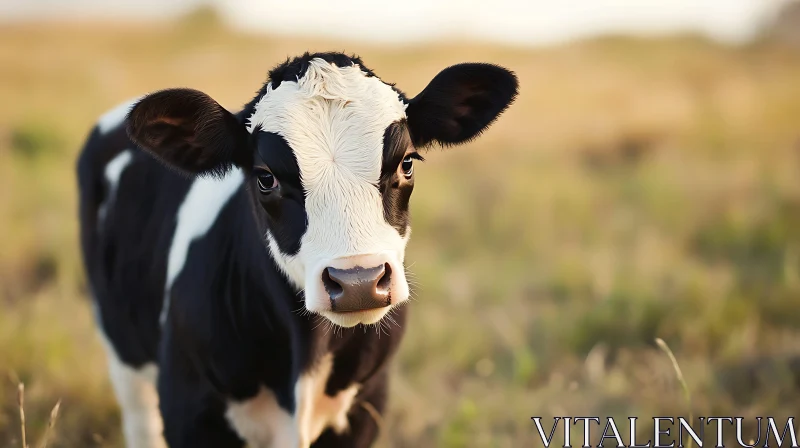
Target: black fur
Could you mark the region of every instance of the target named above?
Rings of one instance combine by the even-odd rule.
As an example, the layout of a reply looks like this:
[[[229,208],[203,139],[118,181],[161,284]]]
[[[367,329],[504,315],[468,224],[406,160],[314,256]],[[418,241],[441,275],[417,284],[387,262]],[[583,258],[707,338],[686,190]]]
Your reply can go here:
[[[191,181],[172,172],[133,145],[126,136],[124,128],[120,127],[103,136],[95,128],[79,159],[79,179],[82,252],[92,294],[97,302],[98,320],[107,338],[112,341],[121,360],[137,368],[155,359],[160,332],[157,316],[161,308],[166,272],[166,257],[175,228],[175,221],[164,217],[173,216],[189,189]],[[103,175],[103,167],[123,150],[132,150],[132,160],[121,176],[111,205],[108,186]],[[98,213],[102,203],[107,205],[104,222],[98,223]]]
[[[379,189],[383,200],[384,216],[387,222],[397,229],[401,236],[405,236],[409,226],[409,205],[410,197],[413,191],[414,181],[413,175],[410,179],[405,179],[398,170],[407,152],[413,148],[405,120],[390,125],[386,130],[384,136],[384,148]]]
[[[310,53],[306,52],[301,56],[290,59],[272,69],[269,73],[269,80],[272,84],[273,89],[277,89],[282,81],[294,81],[304,76],[310,61],[317,59],[321,59],[338,67],[345,67],[354,65],[358,65],[365,74],[370,77],[376,76],[373,71],[366,67],[358,56],[354,55],[349,56],[342,53],[329,52],[327,53]]]
[[[152,154],[167,165],[187,174],[207,174],[222,176],[235,164],[249,169],[252,155],[246,151],[249,134],[236,117],[203,92],[190,89],[168,89],[151,94],[140,101],[132,108],[127,119],[127,131],[132,141]]]
[[[517,97],[518,81],[513,73],[496,65],[481,63],[466,63],[449,67],[440,72],[428,85],[425,89],[410,101],[407,110],[409,129],[415,146],[422,147],[434,141],[447,145],[464,143],[480,135]]]
[[[254,192],[253,197],[266,213],[256,213],[257,217],[263,228],[269,228],[280,249],[284,253],[294,255],[298,253],[300,249],[301,239],[307,228],[304,193],[300,181],[300,171],[294,153],[284,138],[276,133],[259,131],[255,137],[257,141],[254,167],[266,167],[281,181],[278,191],[271,193],[265,197],[258,193],[255,178],[251,180],[251,188]]]

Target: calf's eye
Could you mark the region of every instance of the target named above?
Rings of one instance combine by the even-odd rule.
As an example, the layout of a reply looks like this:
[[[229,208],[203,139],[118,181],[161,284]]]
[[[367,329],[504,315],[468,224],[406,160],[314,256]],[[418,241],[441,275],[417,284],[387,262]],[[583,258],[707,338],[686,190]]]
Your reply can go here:
[[[413,158],[410,156],[408,156],[403,159],[401,167],[406,178],[409,179],[413,174]]]
[[[278,184],[277,180],[273,174],[269,172],[265,171],[258,174],[257,179],[257,183],[259,190],[262,194],[267,194],[271,192],[277,188]]]

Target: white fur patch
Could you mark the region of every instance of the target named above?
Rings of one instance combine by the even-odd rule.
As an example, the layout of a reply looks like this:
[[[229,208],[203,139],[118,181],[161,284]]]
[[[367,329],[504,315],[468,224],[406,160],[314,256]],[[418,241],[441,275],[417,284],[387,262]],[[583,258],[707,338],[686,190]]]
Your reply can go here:
[[[243,402],[230,402],[225,416],[241,438],[247,441],[251,447],[299,447],[299,437],[293,416],[279,405],[274,393],[270,390],[262,387],[257,395],[253,398]]]
[[[176,218],[177,222],[168,257],[167,276],[165,287],[165,296],[160,318],[161,325],[165,323],[170,303],[170,292],[172,285],[184,266],[190,245],[195,240],[205,235],[210,229],[222,209],[242,184],[245,176],[240,169],[233,169],[222,179],[199,177],[195,178],[191,187],[179,209]]]
[[[98,209],[98,227],[103,225],[107,214],[108,209],[112,206],[115,198],[119,180],[123,172],[132,161],[133,154],[131,150],[123,150],[107,163],[104,171],[104,175],[108,185],[107,197],[100,205]]]
[[[159,400],[155,384],[158,370],[155,364],[150,363],[138,370],[124,364],[117,356],[115,351],[108,340],[103,336],[102,340],[105,346],[108,359],[110,379],[122,412],[122,421],[124,437],[128,448],[166,448],[166,444],[163,438],[163,424],[158,405]]]
[[[119,126],[125,119],[132,108],[142,97],[137,97],[121,104],[110,110],[100,117],[97,124],[98,129],[101,134],[105,134]]]
[[[317,439],[325,429],[330,427],[337,433],[341,433],[348,429],[349,424],[347,415],[351,408],[360,387],[356,384],[339,392],[334,398],[325,394],[325,388],[333,366],[333,354],[326,354],[315,368],[301,376],[295,387],[295,394],[297,402],[296,419],[300,435],[300,446],[307,447]]]
[[[296,411],[293,416],[279,405],[273,392],[263,387],[256,396],[246,401],[229,403],[226,417],[236,431],[251,447],[298,447],[307,448],[329,427],[339,434],[348,429],[349,424],[347,415],[353,405],[360,386],[355,384],[341,391],[334,398],[325,394],[325,387],[332,369],[333,356],[329,354],[322,358],[315,368],[301,376],[295,385]]]
[[[354,255],[385,254],[391,259],[398,282],[405,282],[402,266],[406,241],[385,219],[381,195],[376,187],[379,182],[382,161],[384,132],[390,124],[405,117],[405,106],[396,91],[376,77],[368,77],[358,66],[338,67],[319,59],[311,60],[305,75],[295,82],[284,81],[276,88],[268,87],[265,95],[259,100],[249,121],[250,133],[258,126],[265,132],[273,132],[283,136],[293,150],[297,160],[305,193],[305,206],[309,225],[302,238],[299,252],[294,257],[281,253],[271,236],[267,238],[272,256],[295,285],[305,290],[306,309],[318,313],[329,306],[329,299],[320,281],[322,271],[333,260]]]

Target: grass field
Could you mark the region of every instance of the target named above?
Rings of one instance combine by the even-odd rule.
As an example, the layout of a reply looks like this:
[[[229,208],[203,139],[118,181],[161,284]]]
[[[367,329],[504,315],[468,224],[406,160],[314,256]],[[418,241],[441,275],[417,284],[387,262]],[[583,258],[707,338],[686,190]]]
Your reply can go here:
[[[521,81],[520,99],[482,139],[461,149],[432,151],[417,171],[417,185],[412,201],[413,236],[407,257],[419,285],[407,336],[397,362],[382,447],[504,447],[541,446],[530,416],[676,416],[690,413],[669,360],[653,342],[659,336],[671,346],[692,390],[693,415],[787,416],[800,404],[800,137],[800,51],[764,42],[735,49],[690,36],[641,40],[610,37],[545,49],[522,49],[474,43],[444,43],[414,47],[373,46],[365,43],[244,35],[227,30],[208,15],[197,14],[178,22],[158,25],[125,25],[109,23],[0,26],[0,448],[20,446],[16,383],[25,382],[28,430],[34,440],[43,432],[52,405],[63,400],[52,447],[121,446],[118,413],[105,371],[105,360],[91,317],[77,243],[75,156],[96,117],[119,102],[155,89],[184,85],[206,91],[232,110],[242,105],[260,87],[271,65],[305,50],[344,50],[357,53],[384,79],[414,95],[444,66],[462,61],[491,61],[515,69]]]

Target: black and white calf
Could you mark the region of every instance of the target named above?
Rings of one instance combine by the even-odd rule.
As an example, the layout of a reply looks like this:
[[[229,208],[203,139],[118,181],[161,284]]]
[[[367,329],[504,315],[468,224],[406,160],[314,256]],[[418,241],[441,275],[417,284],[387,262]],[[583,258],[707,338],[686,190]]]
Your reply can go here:
[[[412,100],[374,75],[358,58],[329,53],[300,56],[275,68],[256,97],[233,115],[204,93],[187,89],[162,90],[106,114],[94,129],[78,161],[82,251],[99,324],[108,346],[111,379],[121,408],[128,447],[255,447],[369,446],[377,436],[376,412],[384,411],[387,391],[387,364],[397,348],[404,329],[409,292],[403,262],[410,231],[408,209],[418,152],[430,144],[456,145],[479,135],[516,98],[517,80],[511,72],[491,64],[461,64],[444,69]]]

